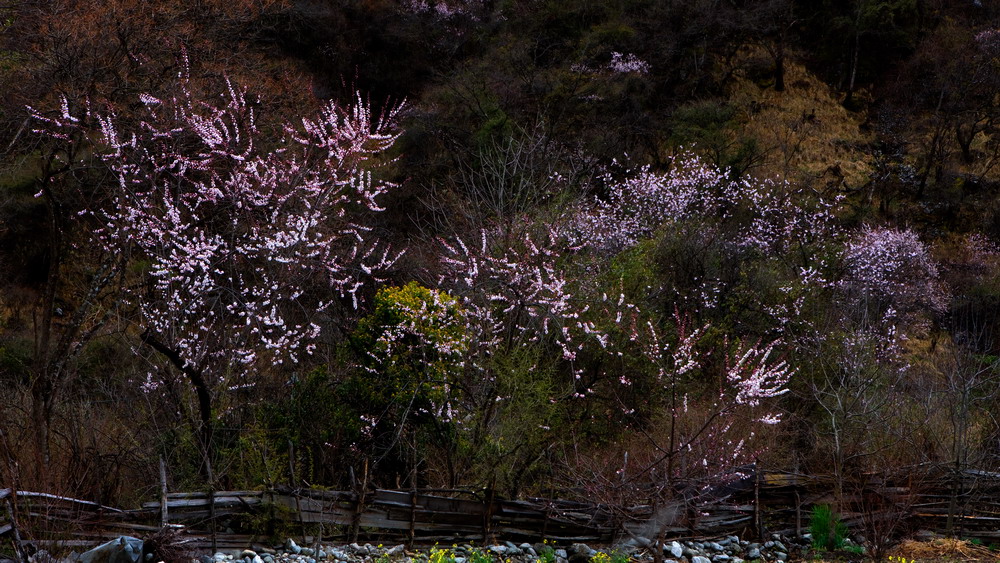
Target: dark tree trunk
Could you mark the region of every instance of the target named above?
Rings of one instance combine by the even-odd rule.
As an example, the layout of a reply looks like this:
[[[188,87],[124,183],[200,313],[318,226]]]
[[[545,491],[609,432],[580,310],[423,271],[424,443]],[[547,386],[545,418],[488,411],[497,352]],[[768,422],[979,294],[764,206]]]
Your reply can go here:
[[[785,57],[784,50],[784,35],[783,33],[779,35],[775,51],[774,84],[775,91],[782,92],[785,90],[785,68],[784,61]]]
[[[201,428],[199,434],[203,457],[201,470],[204,477],[210,484],[214,478],[211,466],[211,460],[213,452],[213,446],[214,428],[212,411],[213,403],[212,393],[204,377],[202,371],[184,361],[178,352],[161,341],[148,328],[141,334],[141,340],[170,361],[191,382],[197,398]]]

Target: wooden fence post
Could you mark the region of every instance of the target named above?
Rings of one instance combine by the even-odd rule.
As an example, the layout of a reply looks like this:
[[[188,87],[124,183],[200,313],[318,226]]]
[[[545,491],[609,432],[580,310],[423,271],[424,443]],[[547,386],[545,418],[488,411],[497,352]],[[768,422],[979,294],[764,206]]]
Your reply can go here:
[[[758,539],[763,539],[764,536],[762,524],[762,518],[760,502],[760,472],[758,467],[755,463],[754,470],[755,479],[754,482],[754,526]]]
[[[207,497],[209,514],[212,552],[214,553],[218,551],[217,525],[216,518],[215,495],[215,483],[214,474],[209,457],[206,453],[205,463],[208,475],[209,484]]]
[[[169,524],[168,503],[168,490],[166,476],[166,468],[165,461],[162,454],[159,459],[159,468],[161,485],[160,496],[161,528],[165,528]]]
[[[417,492],[415,484],[411,491],[410,508],[410,517],[408,535],[408,548],[412,549],[415,539],[417,498]]]
[[[17,523],[10,499],[5,497],[8,495],[0,495],[4,500],[6,510],[10,523],[13,537],[12,542],[16,556],[21,563],[28,563],[28,554],[24,552]],[[0,491],[0,493],[7,492],[12,496],[16,496],[16,491],[12,488],[5,491]]]
[[[368,484],[369,475],[368,458],[364,457],[362,481],[356,492],[356,503],[355,510],[352,521],[350,536],[352,542],[356,543],[359,537],[361,517],[365,509],[366,495]]]

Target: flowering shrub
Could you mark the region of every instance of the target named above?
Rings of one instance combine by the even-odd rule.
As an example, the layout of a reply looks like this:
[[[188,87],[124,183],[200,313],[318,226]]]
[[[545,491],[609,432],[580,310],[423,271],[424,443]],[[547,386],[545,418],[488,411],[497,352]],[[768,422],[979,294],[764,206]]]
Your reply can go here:
[[[1000,29],[988,29],[980,32],[975,36],[975,41],[981,49],[982,49],[986,52],[995,52],[1000,51]]]
[[[650,69],[650,65],[635,55],[630,53],[624,54],[617,52],[611,52],[612,58],[607,68],[611,71],[618,74],[634,73],[639,74],[647,74]]]
[[[465,16],[477,19],[483,8],[483,4],[482,0],[454,0],[448,1],[438,0],[429,2],[426,0],[404,0],[401,7],[406,11],[417,14],[429,14],[438,19],[447,20],[459,16]]]
[[[646,75],[650,70],[650,64],[631,53],[623,53],[615,51],[611,53],[611,60],[604,66],[596,68],[580,63],[573,64],[569,69],[573,72],[583,74],[610,74],[614,75],[631,74]]]
[[[734,245],[773,253],[783,251],[793,245],[803,245],[830,237],[835,231],[832,209],[836,203],[820,199],[810,206],[804,204],[802,193],[780,182],[742,178],[732,181],[728,171],[709,164],[693,153],[685,152],[676,156],[670,169],[665,172],[655,172],[648,166],[626,171],[622,180],[607,174],[600,178],[607,187],[607,195],[582,208],[575,216],[572,223],[579,244],[614,253],[636,244],[639,240],[650,236],[659,228],[693,218],[706,222],[733,220],[738,224]]]
[[[927,248],[913,231],[866,226],[844,248],[842,256],[846,271],[840,287],[853,302],[860,306],[874,306],[889,317],[899,316],[910,317],[926,310],[936,313],[942,313],[948,305],[948,292],[939,279],[938,269]]]

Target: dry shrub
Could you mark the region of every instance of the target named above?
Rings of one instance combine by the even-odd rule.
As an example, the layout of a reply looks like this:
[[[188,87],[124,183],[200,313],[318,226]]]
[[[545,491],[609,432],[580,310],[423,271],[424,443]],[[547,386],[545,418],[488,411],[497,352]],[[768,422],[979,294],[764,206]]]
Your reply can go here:
[[[129,506],[138,503],[148,491],[146,483],[156,483],[155,464],[150,457],[150,440],[142,435],[150,415],[139,405],[125,397],[91,401],[73,398],[59,403],[53,416],[49,460],[45,463],[32,427],[30,390],[23,385],[14,384],[3,390],[0,396],[4,406],[0,411],[0,482],[20,490],[45,492],[93,501],[112,506]]]
[[[151,561],[167,563],[190,563],[195,555],[193,550],[187,545],[185,539],[179,530],[171,528],[161,528],[161,529],[144,538],[143,550],[144,554],[152,554]]]
[[[946,538],[941,538],[926,542],[908,540],[903,542],[893,551],[892,555],[920,561],[927,561],[944,560],[953,561],[957,559],[963,561],[998,561],[998,555],[985,547],[972,544],[965,540]]]

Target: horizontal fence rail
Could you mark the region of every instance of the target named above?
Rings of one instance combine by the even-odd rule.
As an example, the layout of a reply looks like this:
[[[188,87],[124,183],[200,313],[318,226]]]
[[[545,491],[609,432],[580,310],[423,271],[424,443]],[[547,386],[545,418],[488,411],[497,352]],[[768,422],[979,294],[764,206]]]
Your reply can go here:
[[[710,501],[621,507],[565,500],[534,498],[520,500],[500,499],[479,491],[407,491],[379,489],[361,492],[290,488],[260,491],[173,492],[130,511],[54,494],[0,489],[0,537],[9,538],[20,554],[21,543],[30,542],[42,547],[79,550],[122,535],[145,536],[168,526],[177,530],[193,550],[230,549],[269,545],[290,536],[305,542],[371,540],[416,543],[453,542],[485,543],[502,540],[609,543],[628,537],[652,537],[662,530],[667,538],[720,536],[727,534],[758,536],[767,533],[800,534],[807,529],[812,506],[834,503],[836,482],[832,477],[760,471]],[[925,531],[991,542],[1000,541],[1000,473],[967,471],[940,474],[903,484],[874,479],[841,485],[840,517],[850,528],[866,530]]]

